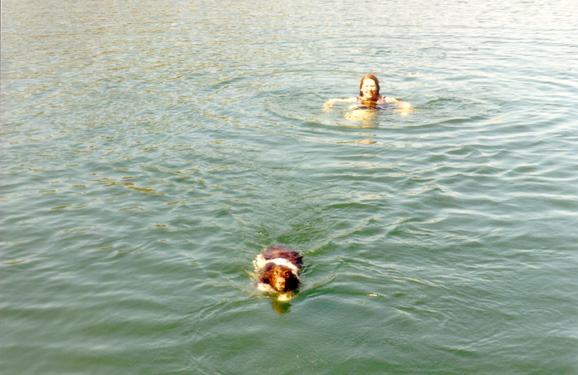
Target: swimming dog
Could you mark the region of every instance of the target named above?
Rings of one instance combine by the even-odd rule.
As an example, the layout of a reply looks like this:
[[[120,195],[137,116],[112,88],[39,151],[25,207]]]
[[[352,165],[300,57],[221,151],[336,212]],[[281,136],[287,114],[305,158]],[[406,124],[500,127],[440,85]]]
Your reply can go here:
[[[257,256],[254,262],[257,274],[257,288],[262,291],[274,294],[279,294],[283,299],[288,300],[291,293],[298,289],[300,285],[299,275],[301,270],[302,262],[302,257],[298,252],[282,246],[278,245],[269,248],[265,250]]]

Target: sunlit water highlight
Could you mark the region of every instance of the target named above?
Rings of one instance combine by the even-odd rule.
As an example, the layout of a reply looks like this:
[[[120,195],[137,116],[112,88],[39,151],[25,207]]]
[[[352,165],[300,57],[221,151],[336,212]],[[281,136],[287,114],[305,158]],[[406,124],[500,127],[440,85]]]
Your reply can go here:
[[[578,7],[574,1],[453,2],[399,1],[392,3],[333,2],[195,1],[7,1],[2,9],[2,94],[0,367],[5,374],[573,374],[578,373],[577,245],[578,241],[578,72]],[[291,303],[280,303],[257,292],[251,282],[252,260],[263,248],[280,243],[305,254],[302,290]],[[382,92],[414,104],[407,116],[387,110],[356,119],[345,104],[328,113],[321,110],[326,99],[355,96],[360,77],[370,71],[382,79]]]

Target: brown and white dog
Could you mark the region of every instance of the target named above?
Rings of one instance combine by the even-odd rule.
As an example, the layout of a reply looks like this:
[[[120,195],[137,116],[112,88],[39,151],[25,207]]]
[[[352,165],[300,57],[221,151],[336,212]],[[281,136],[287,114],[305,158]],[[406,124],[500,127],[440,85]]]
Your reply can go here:
[[[277,245],[265,250],[256,257],[254,263],[257,274],[257,286],[259,290],[270,293],[279,294],[285,299],[300,286],[299,275],[301,271],[302,261],[302,257],[298,252],[282,246]]]

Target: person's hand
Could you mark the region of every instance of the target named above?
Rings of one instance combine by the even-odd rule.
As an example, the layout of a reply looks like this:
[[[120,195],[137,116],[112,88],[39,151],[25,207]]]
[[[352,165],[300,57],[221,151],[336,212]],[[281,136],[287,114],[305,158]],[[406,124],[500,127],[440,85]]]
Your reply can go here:
[[[334,100],[329,100],[324,104],[323,109],[324,112],[330,112],[332,111],[333,101]]]

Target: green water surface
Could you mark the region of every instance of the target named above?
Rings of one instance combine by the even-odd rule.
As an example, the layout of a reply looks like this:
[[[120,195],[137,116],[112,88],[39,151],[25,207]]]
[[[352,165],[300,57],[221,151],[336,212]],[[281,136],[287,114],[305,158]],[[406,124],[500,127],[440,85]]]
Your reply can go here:
[[[0,198],[0,374],[134,374],[578,374],[578,167],[578,6],[575,1],[402,1],[365,3],[357,1],[306,1],[102,0],[2,0],[2,106]],[[275,243],[290,247],[304,254],[303,286],[293,301],[283,304],[255,290],[251,276],[253,257]],[[356,96],[360,77],[369,71],[380,77],[382,93],[414,104],[407,115],[385,110],[355,119],[346,105],[335,105],[331,112],[322,111],[326,99]]]

